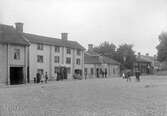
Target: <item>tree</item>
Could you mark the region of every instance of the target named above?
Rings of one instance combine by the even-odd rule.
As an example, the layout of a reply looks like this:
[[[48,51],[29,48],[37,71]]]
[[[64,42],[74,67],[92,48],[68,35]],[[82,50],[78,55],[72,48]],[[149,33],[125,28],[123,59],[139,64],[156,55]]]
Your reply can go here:
[[[133,45],[129,44],[122,44],[124,45],[120,45],[117,50],[117,59],[116,57],[117,61],[118,61],[123,65],[122,69],[126,68],[127,69],[133,69],[133,65],[136,59],[135,54],[135,53],[132,48],[133,48]]]
[[[93,50],[98,53],[105,56],[115,59],[116,50],[116,46],[112,43],[110,43],[106,41],[102,43],[98,46],[96,48],[95,46]]]
[[[160,62],[167,61],[167,33],[164,32],[159,35],[159,40],[160,42],[158,46],[156,47],[158,51],[158,57],[157,57]]]

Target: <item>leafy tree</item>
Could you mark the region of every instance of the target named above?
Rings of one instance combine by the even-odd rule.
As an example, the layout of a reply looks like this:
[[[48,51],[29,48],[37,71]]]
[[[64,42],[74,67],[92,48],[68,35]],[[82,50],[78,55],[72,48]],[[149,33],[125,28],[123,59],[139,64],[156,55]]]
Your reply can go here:
[[[159,35],[159,40],[160,42],[158,46],[156,47],[158,51],[158,59],[160,62],[167,61],[167,33],[164,33],[164,32]]]
[[[127,69],[133,69],[133,65],[135,61],[135,54],[132,48],[133,48],[133,45],[127,44],[122,44],[124,45],[120,45],[117,50],[117,58],[116,59],[123,65],[122,69],[126,68]]]
[[[93,50],[98,53],[105,56],[115,59],[116,50],[116,46],[112,43],[110,43],[106,41],[102,43],[98,46],[96,48],[95,46]]]

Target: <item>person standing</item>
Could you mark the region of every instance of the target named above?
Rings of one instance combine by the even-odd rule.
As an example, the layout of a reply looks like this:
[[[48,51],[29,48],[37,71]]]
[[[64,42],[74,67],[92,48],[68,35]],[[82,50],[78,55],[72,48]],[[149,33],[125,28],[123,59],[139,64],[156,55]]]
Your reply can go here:
[[[139,83],[140,80],[140,72],[138,71],[135,72],[136,79]]]
[[[39,71],[36,75],[37,81],[37,83],[40,83],[40,75]]]
[[[41,76],[41,83],[43,83],[45,79],[44,80],[44,75],[42,71]]]
[[[46,71],[45,76],[45,82],[46,84],[48,80],[48,76]]]

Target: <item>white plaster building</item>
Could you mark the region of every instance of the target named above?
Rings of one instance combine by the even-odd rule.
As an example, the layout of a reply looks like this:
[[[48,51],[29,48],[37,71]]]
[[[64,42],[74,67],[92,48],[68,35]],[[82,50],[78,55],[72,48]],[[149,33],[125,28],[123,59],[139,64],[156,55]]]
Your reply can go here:
[[[110,58],[106,57],[102,55],[100,55],[93,51],[93,46],[94,45],[90,44],[88,46],[88,51],[85,53],[84,58],[85,67],[84,68],[85,78],[100,78],[104,77],[109,78],[116,77],[120,76],[120,63]]]
[[[78,42],[74,41],[69,41],[68,38],[68,34],[66,33],[62,33],[61,36],[62,38],[60,39],[48,37],[32,34],[24,33],[23,30],[23,23],[16,23],[16,29],[12,26],[4,25],[0,25],[0,64],[1,62],[0,69],[0,82],[5,83],[12,84],[11,81],[17,81],[16,77],[20,79],[18,83],[23,83],[33,81],[34,77],[36,77],[36,73],[40,71],[44,73],[47,72],[49,77],[49,79],[56,79],[57,77],[57,68],[61,66],[66,67],[67,69],[68,74],[67,78],[72,78],[72,76],[76,70],[79,70],[81,74],[83,74],[84,66],[84,47],[81,46]],[[19,57],[16,61],[15,57]],[[16,67],[13,70],[12,67]],[[16,75],[15,72],[19,72]],[[14,75],[13,77],[10,75]],[[15,70],[12,72],[10,71]],[[16,84],[15,82],[12,83]]]

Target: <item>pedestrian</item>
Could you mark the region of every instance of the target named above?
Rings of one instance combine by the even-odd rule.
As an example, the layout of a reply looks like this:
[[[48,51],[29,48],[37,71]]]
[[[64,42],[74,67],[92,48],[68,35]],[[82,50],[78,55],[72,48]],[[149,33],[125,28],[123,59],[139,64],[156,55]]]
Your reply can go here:
[[[104,76],[105,74],[105,78],[107,78],[107,69],[105,69]]]
[[[48,80],[48,76],[46,71],[45,76],[45,82],[46,84]]]
[[[130,72],[127,72],[126,76],[127,80],[128,81],[126,82],[131,81]]]
[[[40,76],[41,76],[39,72],[36,74],[37,81],[35,82],[40,83]]]
[[[34,79],[34,83],[37,83],[37,80],[35,76]]]
[[[140,71],[136,71],[135,73],[136,79],[139,83],[140,80]]]
[[[41,83],[43,83],[45,79],[43,73],[41,73]]]
[[[125,73],[123,71],[122,75],[122,78],[125,79]]]

